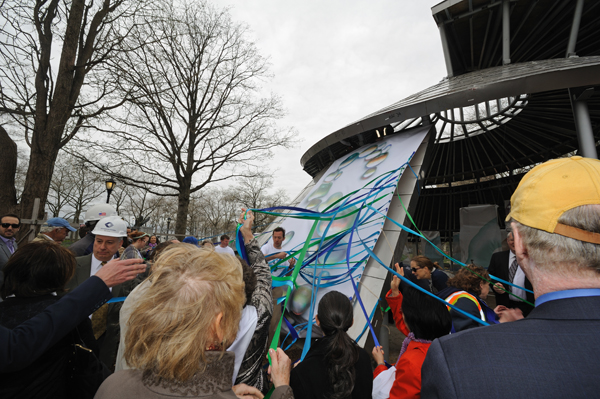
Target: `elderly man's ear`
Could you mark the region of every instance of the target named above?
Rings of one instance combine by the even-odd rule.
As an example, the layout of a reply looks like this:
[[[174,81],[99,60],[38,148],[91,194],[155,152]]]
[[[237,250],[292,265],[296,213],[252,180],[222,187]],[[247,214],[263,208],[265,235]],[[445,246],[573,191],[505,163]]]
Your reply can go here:
[[[515,254],[517,258],[518,262],[521,267],[525,266],[526,269],[529,261],[527,249],[524,245],[520,233],[515,227],[512,232],[513,233],[515,250]]]

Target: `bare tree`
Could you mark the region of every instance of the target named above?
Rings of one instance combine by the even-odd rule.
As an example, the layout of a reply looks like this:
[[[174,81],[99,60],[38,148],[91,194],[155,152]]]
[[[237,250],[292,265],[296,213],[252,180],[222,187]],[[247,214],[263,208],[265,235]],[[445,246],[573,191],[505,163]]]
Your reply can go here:
[[[204,1],[176,6],[170,5],[161,20],[151,24],[139,23],[126,41],[132,50],[121,54],[115,61],[112,68],[120,84],[120,90],[127,95],[126,111],[113,115],[117,125],[102,131],[113,140],[106,142],[92,138],[93,148],[100,148],[107,158],[104,162],[97,156],[94,162],[101,170],[112,173],[129,184],[150,187],[153,194],[176,196],[178,200],[176,232],[185,235],[191,195],[211,183],[239,176],[248,164],[255,164],[269,157],[273,148],[290,146],[293,142],[291,130],[281,132],[276,128],[275,121],[283,115],[280,101],[276,96],[260,97],[261,84],[268,75],[266,60],[259,55],[253,43],[246,39],[246,27],[232,21],[227,11],[217,11]],[[145,178],[141,179],[122,172],[133,166],[144,171]]]
[[[92,78],[92,72],[101,69],[103,64],[114,55],[129,28],[122,21],[130,21],[129,16],[144,11],[145,1],[135,0],[105,0],[101,1],[71,0],[3,0],[0,9],[0,113],[11,119],[12,123],[19,128],[30,150],[28,169],[20,206],[21,214],[30,218],[35,198],[41,198],[41,205],[38,217],[43,215],[55,163],[59,150],[77,134],[79,130],[107,110],[119,106],[122,100],[109,98],[114,89],[111,79]],[[0,131],[0,158],[3,162],[3,172],[0,176],[0,184],[7,192],[0,198],[0,211],[17,209],[17,197],[14,182],[15,142],[2,127]]]
[[[254,177],[244,177],[239,180],[237,185],[228,190],[229,196],[234,201],[240,206],[253,209],[260,209],[284,205],[289,202],[287,195],[283,189],[276,190],[274,193],[269,193],[273,186],[273,179],[268,176],[261,175]],[[275,219],[275,217],[264,213],[255,213],[255,225],[260,232],[271,222]]]
[[[172,197],[157,197],[154,199],[158,202],[150,221],[150,226],[152,226],[154,232],[159,233],[172,233],[172,229],[174,228],[174,215],[176,214],[177,208],[176,198]],[[172,223],[168,223],[168,219],[172,219]]]
[[[129,214],[127,211],[127,201],[130,195],[129,191],[127,186],[121,183],[120,185],[118,181],[112,192],[110,198],[110,203],[114,206],[116,211],[118,215],[127,217]]]
[[[0,184],[3,188],[0,192],[0,214],[17,212],[17,192],[15,179],[17,170],[17,144],[13,141],[4,127],[0,124],[0,169],[3,173],[0,173]]]
[[[72,180],[70,174],[70,170],[59,166],[56,168],[51,181],[50,189],[46,205],[53,217],[58,217],[63,209],[67,204],[71,192],[74,188],[72,184]]]
[[[134,225],[139,227],[143,224],[149,223],[147,222],[158,215],[155,214],[163,207],[164,197],[153,195],[147,190],[134,187],[130,187],[128,191],[129,195],[128,202],[128,207],[135,219]]]
[[[214,236],[227,232],[233,231],[236,227],[236,221],[239,214],[239,208],[238,204],[231,196],[229,191],[217,187],[203,190],[193,196],[193,206],[190,210],[190,214],[191,224],[194,229],[191,233],[195,235],[207,237]]]
[[[104,181],[86,165],[79,161],[73,159],[71,173],[72,185],[74,188],[69,197],[68,204],[73,211],[64,217],[71,217],[75,223],[79,223],[84,209],[88,207],[94,199],[104,192],[105,188]]]
[[[84,163],[77,158],[64,156],[57,161],[55,171],[52,178],[47,205],[53,216],[60,216],[61,210],[66,218],[71,218],[75,223],[79,223],[84,209],[105,190],[103,180]]]

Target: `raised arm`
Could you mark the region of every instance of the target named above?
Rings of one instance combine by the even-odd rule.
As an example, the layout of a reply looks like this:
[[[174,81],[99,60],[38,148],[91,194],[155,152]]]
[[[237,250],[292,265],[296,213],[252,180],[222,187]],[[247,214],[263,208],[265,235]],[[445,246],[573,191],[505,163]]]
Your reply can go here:
[[[399,289],[400,284],[401,280],[393,274],[390,288],[391,288],[386,297],[389,306],[392,312],[396,326],[403,334],[408,335],[410,332],[404,321],[402,310],[402,303],[403,297]],[[404,269],[396,262],[395,267],[396,271],[402,276],[404,276]]]
[[[236,380],[236,384],[243,383],[253,386],[263,390],[265,382],[264,380],[265,376],[262,370],[262,362],[268,347],[268,341],[269,327],[273,313],[272,282],[270,269],[252,233],[252,228],[254,217],[252,212],[248,210],[245,221],[240,217],[241,226],[240,230],[244,239],[245,247],[250,265],[254,271],[257,279],[257,284],[251,298],[250,305],[256,308],[258,318],[256,328],[245,355]]]

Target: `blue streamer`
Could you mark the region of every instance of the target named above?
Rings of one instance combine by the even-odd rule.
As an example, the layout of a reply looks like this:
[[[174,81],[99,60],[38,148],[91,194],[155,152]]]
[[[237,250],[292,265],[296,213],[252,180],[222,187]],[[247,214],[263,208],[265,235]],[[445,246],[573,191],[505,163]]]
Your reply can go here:
[[[467,265],[447,255],[443,251],[430,241],[423,235],[399,223],[393,219],[388,217],[369,205],[368,207],[378,213],[382,215],[396,225],[402,229],[412,234],[424,239],[432,245],[434,249],[446,258],[464,267]],[[501,282],[520,289],[533,294],[533,291],[523,287],[521,287],[492,275],[490,275],[490,278],[496,281],[500,281]]]
[[[370,317],[365,324],[365,325],[362,331],[358,336],[355,341],[355,342],[359,343],[358,342],[362,337],[367,330],[367,329],[373,318],[378,305],[379,305],[379,300],[375,305],[371,313]]]
[[[122,302],[126,300],[126,297],[124,296],[122,297],[116,297],[111,299],[106,302],[108,303],[113,303]]]
[[[294,286],[293,281],[289,280],[280,281],[276,280],[272,280],[272,288],[274,288],[284,286],[288,286],[292,288],[293,290]]]

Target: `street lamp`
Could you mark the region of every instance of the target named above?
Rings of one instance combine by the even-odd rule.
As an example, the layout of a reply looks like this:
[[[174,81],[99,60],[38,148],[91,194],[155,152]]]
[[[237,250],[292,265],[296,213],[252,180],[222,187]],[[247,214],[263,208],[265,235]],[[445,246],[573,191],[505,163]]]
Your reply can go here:
[[[107,193],[107,205],[109,202],[110,196],[116,184],[116,182],[111,178],[105,181],[105,182]]]
[[[172,219],[169,216],[167,219],[167,235],[166,239],[168,242],[168,236],[170,227],[170,223]]]

